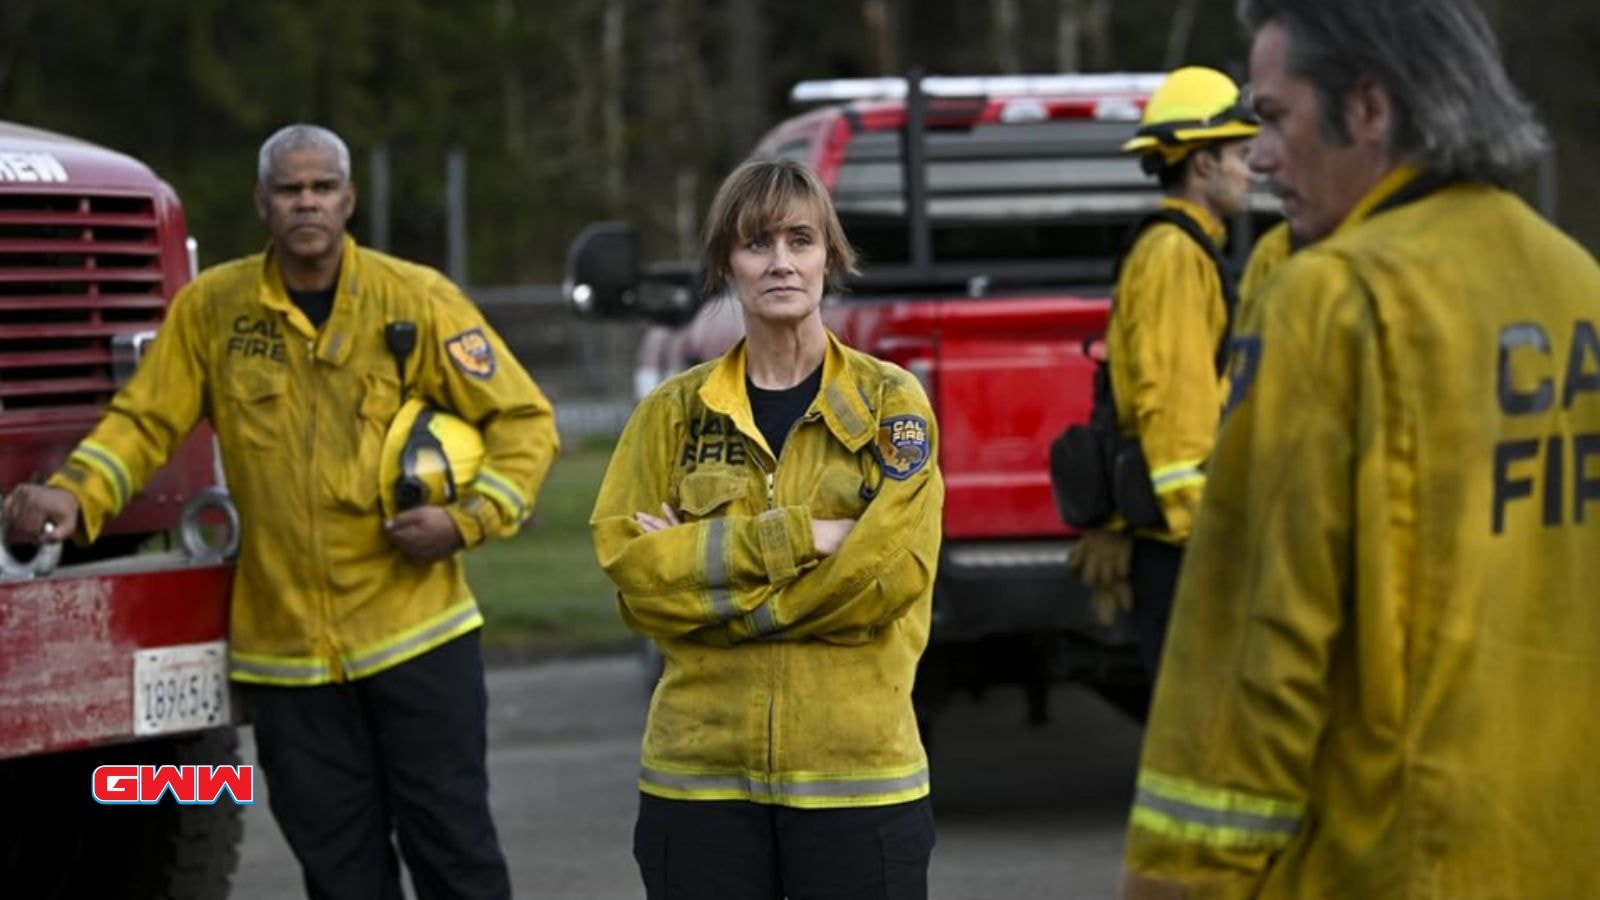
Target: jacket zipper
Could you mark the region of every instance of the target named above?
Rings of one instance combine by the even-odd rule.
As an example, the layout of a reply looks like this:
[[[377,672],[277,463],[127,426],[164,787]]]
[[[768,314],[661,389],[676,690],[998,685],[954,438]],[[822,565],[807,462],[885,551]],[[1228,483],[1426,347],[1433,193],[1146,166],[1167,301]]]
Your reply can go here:
[[[774,673],[770,679],[766,713],[767,721],[767,741],[766,768],[767,782],[769,789],[774,768],[774,745],[775,697],[778,683]],[[776,460],[770,470],[760,458],[759,450],[748,455],[762,475],[766,491],[766,510],[776,509],[775,498]],[[769,667],[775,670],[777,663],[776,646],[768,646]]]
[[[776,772],[775,755],[775,711],[776,697],[780,680],[777,669],[784,663],[779,651],[781,642],[770,642],[769,650],[772,667],[772,678],[767,707],[768,748],[767,761],[768,791],[772,788],[772,779]],[[763,472],[767,493],[767,510],[776,509],[775,494],[776,468],[781,461],[781,449],[770,470],[760,463],[758,454],[751,454],[751,458],[757,461],[757,467]],[[801,424],[821,418],[819,413],[808,412],[792,423],[785,438],[784,449],[789,446],[797,429]]]
[[[317,563],[318,573],[317,586],[314,590],[321,613],[320,629],[324,648],[331,655],[328,661],[330,680],[335,683],[344,681],[344,675],[332,629],[333,618],[330,597],[326,589],[327,579],[322,576],[328,566],[320,537],[320,520],[317,510],[317,478],[319,461],[315,455],[318,405],[318,395],[321,385],[321,374],[318,367],[315,339],[306,340],[307,360],[310,376],[307,380],[308,391],[306,452],[311,464],[309,468],[311,475],[307,482],[306,493],[308,504],[308,529],[311,539],[311,554]]]

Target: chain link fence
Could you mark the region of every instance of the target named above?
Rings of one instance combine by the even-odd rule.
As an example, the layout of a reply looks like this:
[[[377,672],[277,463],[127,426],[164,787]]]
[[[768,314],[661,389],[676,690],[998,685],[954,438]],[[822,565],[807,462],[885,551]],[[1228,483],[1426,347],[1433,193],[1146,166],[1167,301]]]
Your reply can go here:
[[[580,319],[570,310],[557,285],[517,285],[513,286],[475,286],[465,289],[512,351],[555,405],[558,425],[564,446],[575,447],[588,442],[615,440],[633,407],[633,375],[638,346],[645,329],[645,322]]]

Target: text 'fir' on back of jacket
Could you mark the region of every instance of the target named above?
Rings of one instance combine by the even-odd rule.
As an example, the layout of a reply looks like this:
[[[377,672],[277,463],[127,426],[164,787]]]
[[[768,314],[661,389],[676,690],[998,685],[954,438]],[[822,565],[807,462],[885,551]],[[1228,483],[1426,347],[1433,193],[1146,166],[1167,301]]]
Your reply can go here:
[[[526,518],[558,448],[552,407],[472,303],[439,272],[363,248],[346,238],[331,317],[318,332],[288,297],[272,250],[210,268],[180,291],[136,374],[114,398],[102,420],[49,483],[75,493],[80,503],[85,539],[93,539],[203,417],[216,430],[229,491],[241,515],[242,537],[231,610],[230,663],[235,680],[284,685],[310,685],[370,675],[409,659],[483,624],[465,580],[459,555],[433,564],[413,563],[386,538],[379,506],[379,451],[388,426],[403,401],[400,375],[385,340],[387,323],[415,322],[418,340],[405,368],[404,391],[456,414],[479,429],[486,445],[484,462],[472,488],[447,508],[468,547],[515,531]]]
[[[846,347],[830,334],[819,395],[788,436],[777,462],[754,422],[745,388],[745,344],[666,382],[645,399],[629,421],[608,469],[591,519],[597,556],[618,589],[619,612],[632,629],[657,641],[665,660],[664,676],[655,691],[644,741],[640,790],[660,797],[695,800],[737,800],[809,808],[887,805],[927,795],[928,769],[910,699],[916,666],[928,638],[944,491],[937,464],[938,429],[921,385],[904,370]],[[823,558],[813,546],[812,519],[858,520],[837,554]],[[640,511],[654,514],[666,501],[684,524],[647,534],[633,516]]]
[[[1229,316],[1221,275],[1209,253],[1177,225],[1158,222],[1145,229],[1121,263],[1107,336],[1107,355],[1120,430],[1140,440],[1154,490],[1168,527],[1149,536],[1179,544],[1187,538],[1206,483],[1206,466],[1220,416],[1223,396],[1217,369],[1218,349],[1227,334]],[[1167,197],[1161,205],[1190,217],[1219,248],[1226,237],[1225,226],[1205,209],[1181,199]]]
[[[1186,558],[1145,743],[1127,851],[1134,897],[1470,899],[1600,897],[1600,769],[1594,759],[1600,731],[1600,402],[1600,270],[1588,253],[1506,191],[1473,181],[1442,185],[1404,167],[1379,184],[1333,235],[1297,252],[1270,281],[1235,340],[1233,399],[1216,447],[1206,501]]]

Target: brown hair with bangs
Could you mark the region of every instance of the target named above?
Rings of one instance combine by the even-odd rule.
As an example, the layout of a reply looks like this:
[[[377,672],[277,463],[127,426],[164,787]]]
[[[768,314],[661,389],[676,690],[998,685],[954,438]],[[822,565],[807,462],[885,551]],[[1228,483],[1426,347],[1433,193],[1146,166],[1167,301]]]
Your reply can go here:
[[[719,187],[705,222],[703,241],[703,262],[707,291],[719,291],[731,278],[731,255],[737,246],[759,235],[775,233],[809,218],[819,231],[827,256],[826,280],[830,290],[838,290],[844,273],[858,274],[855,251],[847,241],[827,190],[813,170],[798,161],[783,159],[750,159],[736,168]]]

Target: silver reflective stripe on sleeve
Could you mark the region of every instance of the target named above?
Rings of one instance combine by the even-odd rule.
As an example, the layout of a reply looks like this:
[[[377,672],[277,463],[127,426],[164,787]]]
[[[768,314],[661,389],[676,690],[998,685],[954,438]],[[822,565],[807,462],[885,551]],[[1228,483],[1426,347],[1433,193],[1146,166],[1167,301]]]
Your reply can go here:
[[[529,511],[526,504],[516,486],[508,479],[485,467],[478,472],[474,484],[477,488],[499,504],[513,522],[520,523],[526,519]]]
[[[771,636],[779,631],[779,627],[773,607],[774,600],[769,600],[755,609],[746,617],[750,631],[757,636],[762,637]]]
[[[1151,473],[1152,486],[1156,495],[1163,495],[1182,488],[1206,484],[1206,477],[1200,461],[1186,461],[1154,469]]]
[[[1144,770],[1139,773],[1131,820],[1133,825],[1181,842],[1239,849],[1273,849],[1286,846],[1300,826],[1305,813],[1305,803],[1223,788]]]
[[[1298,819],[1288,819],[1236,811],[1224,811],[1187,803],[1154,794],[1148,790],[1142,789],[1136,793],[1136,805],[1162,813],[1174,818],[1215,829],[1225,828],[1256,832],[1279,833],[1286,837],[1293,834],[1299,824]]]
[[[707,521],[706,554],[706,581],[713,622],[724,623],[738,616],[727,583],[725,549],[726,519],[717,518]]]
[[[78,457],[108,479],[113,489],[118,511],[127,505],[131,497],[131,477],[121,459],[104,446],[89,440],[83,440],[71,455]]]

